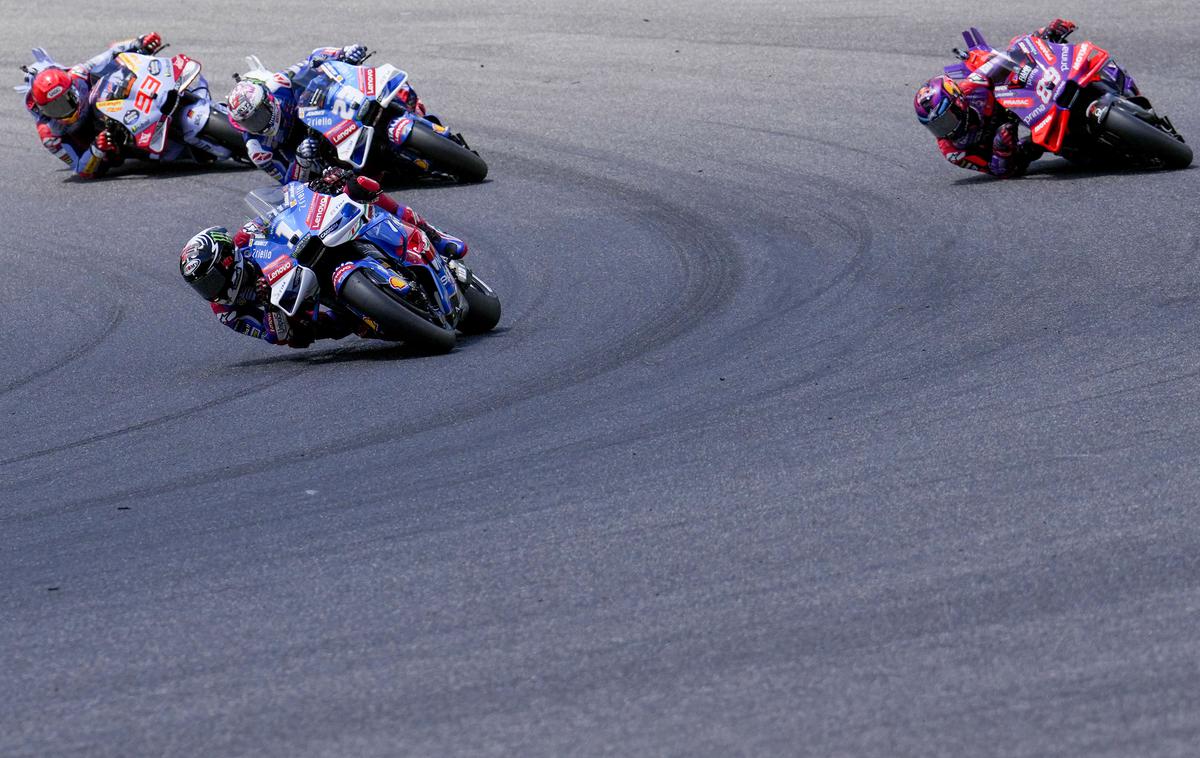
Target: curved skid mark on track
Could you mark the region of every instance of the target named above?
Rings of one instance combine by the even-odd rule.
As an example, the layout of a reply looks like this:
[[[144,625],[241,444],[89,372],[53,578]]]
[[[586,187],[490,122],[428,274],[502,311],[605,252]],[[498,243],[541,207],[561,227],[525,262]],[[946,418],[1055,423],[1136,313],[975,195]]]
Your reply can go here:
[[[23,377],[11,381],[0,387],[0,396],[8,394],[49,375],[86,356],[93,352],[114,333],[125,317],[124,307],[118,306],[105,327],[99,335],[65,354],[49,365]]]
[[[78,347],[69,351],[48,366],[0,386],[0,397],[15,391],[33,382],[43,378],[92,353],[110,338],[125,318],[125,304],[123,300],[116,300],[116,307],[103,330],[96,336]],[[90,256],[91,251],[80,245],[56,239],[56,247],[41,254],[42,257],[72,265],[77,261],[64,253],[67,250],[73,250],[77,255]],[[111,293],[120,293],[132,291],[125,281],[126,270],[120,271],[104,271],[105,278],[112,280],[104,291]],[[92,271],[93,277],[97,277],[102,269]]]
[[[278,383],[293,380],[305,372],[301,370],[292,374],[275,380],[270,384],[253,389],[240,389],[201,403],[147,420],[113,430],[96,434],[70,442],[0,460],[0,467],[32,460],[96,443],[110,440],[129,434],[159,426],[195,415],[241,398],[252,397],[275,387]]]
[[[452,425],[600,376],[678,339],[705,324],[705,316],[728,306],[743,277],[738,245],[717,222],[666,201],[657,196],[584,171],[509,154],[524,165],[528,176],[539,176],[559,185],[565,175],[569,184],[599,195],[602,200],[631,215],[630,225],[649,227],[670,243],[667,248],[678,258],[685,277],[675,298],[639,322],[630,325],[621,338],[582,354],[540,378],[499,394],[478,397],[409,423],[422,430]],[[226,481],[262,471],[258,464],[203,471],[150,486],[129,489],[98,497],[90,497],[20,515],[20,519],[31,519],[83,508],[180,491],[212,482],[214,476]],[[411,434],[411,428],[398,429],[393,421],[308,450],[305,458],[281,461],[277,468],[306,465],[313,460],[377,445]]]
[[[712,120],[698,123],[719,125],[748,132],[780,137],[815,144],[866,157],[877,163],[885,163],[907,171],[908,167],[900,163],[890,156],[884,155],[833,140],[822,139],[803,134],[782,129],[759,127],[741,123],[732,123]]]

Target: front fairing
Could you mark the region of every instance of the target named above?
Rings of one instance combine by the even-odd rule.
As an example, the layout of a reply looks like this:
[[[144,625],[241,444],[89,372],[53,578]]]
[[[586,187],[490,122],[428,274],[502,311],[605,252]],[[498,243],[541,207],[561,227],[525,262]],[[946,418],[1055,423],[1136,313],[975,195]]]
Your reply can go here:
[[[402,89],[407,81],[407,74],[389,65],[377,67],[357,66],[337,61],[328,61],[303,77],[303,91],[298,101],[297,115],[307,126],[323,135],[335,147],[339,160],[360,170],[368,161],[378,117]]]
[[[975,28],[963,34],[971,48],[964,63],[945,68],[947,73],[974,76],[987,70],[993,82],[1000,81],[994,91],[997,103],[1016,116],[1018,120],[1031,130],[1033,141],[1052,152],[1058,152],[1064,143],[1070,120],[1070,111],[1078,91],[1099,78],[1109,59],[1107,52],[1087,42],[1078,45],[1053,43],[1037,35],[1027,34],[1015,39],[1006,53],[989,48]],[[990,75],[994,71],[1002,76]]]
[[[97,85],[99,93],[94,102],[95,109],[104,117],[121,123],[131,134],[136,147],[153,155],[161,154],[165,148],[169,129],[168,120],[179,98],[177,74],[186,72],[185,85],[198,76],[199,66],[190,61],[186,69],[179,70],[172,59],[148,56],[134,53],[121,53],[116,60],[120,64]]]
[[[1057,111],[1055,100],[1061,94],[1069,79],[1071,56],[1074,46],[1049,43],[1039,37],[1026,35],[1016,41],[1009,55],[1018,67],[1006,85],[996,86],[995,95],[1000,105],[1013,113],[1027,126],[1031,128],[1045,115]]]
[[[361,117],[366,96],[353,87],[341,84],[322,74],[315,77],[306,88],[298,101],[297,116],[308,127],[321,134],[334,147],[340,161],[360,169],[368,158],[374,131],[373,126],[364,124]]]

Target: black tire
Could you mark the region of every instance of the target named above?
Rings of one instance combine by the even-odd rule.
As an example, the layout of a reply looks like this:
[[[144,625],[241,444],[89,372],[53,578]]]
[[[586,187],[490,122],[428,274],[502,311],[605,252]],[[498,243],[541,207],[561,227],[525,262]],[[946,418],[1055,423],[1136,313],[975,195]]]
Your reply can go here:
[[[230,124],[227,114],[219,110],[215,106],[211,108],[208,120],[200,133],[203,137],[230,150],[235,157],[246,157],[245,142],[240,133]]]
[[[499,298],[484,284],[473,276],[470,284],[462,286],[461,291],[469,306],[467,314],[458,325],[458,330],[466,334],[479,334],[492,330],[499,322],[501,315],[501,304]]]
[[[487,177],[488,169],[486,162],[474,152],[451,140],[436,133],[426,125],[416,122],[402,148],[410,151],[428,160],[434,170],[453,175],[461,182],[475,183],[483,181]]]
[[[1118,101],[1113,103],[1104,119],[1103,127],[1118,140],[1122,147],[1131,153],[1145,158],[1168,169],[1180,169],[1189,167],[1193,159],[1193,150],[1180,139],[1160,127],[1141,117],[1139,111],[1149,117],[1150,113],[1127,101]]]
[[[406,303],[373,280],[363,270],[354,270],[342,285],[341,297],[348,305],[378,322],[385,338],[400,341],[416,349],[432,354],[448,353],[456,346],[456,330],[444,328],[429,321],[418,314]]]

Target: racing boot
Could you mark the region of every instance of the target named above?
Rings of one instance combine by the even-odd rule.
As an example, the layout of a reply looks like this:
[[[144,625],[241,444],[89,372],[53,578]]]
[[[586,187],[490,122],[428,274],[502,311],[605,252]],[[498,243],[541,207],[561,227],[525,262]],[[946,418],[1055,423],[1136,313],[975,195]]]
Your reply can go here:
[[[464,257],[469,250],[465,241],[442,232],[426,222],[423,222],[417,226],[427,235],[439,254],[448,260],[455,261]]]
[[[465,241],[445,233],[430,224],[408,206],[402,206],[391,197],[383,193],[378,182],[367,177],[354,177],[345,182],[345,193],[356,202],[374,204],[383,210],[399,217],[403,222],[416,227],[426,234],[438,254],[449,260],[459,260],[467,254],[468,247]]]
[[[464,257],[468,251],[468,244],[461,239],[442,232],[413,211],[408,207],[404,207],[398,214],[404,222],[415,226],[423,231],[430,240],[437,253],[448,260],[458,260]]]

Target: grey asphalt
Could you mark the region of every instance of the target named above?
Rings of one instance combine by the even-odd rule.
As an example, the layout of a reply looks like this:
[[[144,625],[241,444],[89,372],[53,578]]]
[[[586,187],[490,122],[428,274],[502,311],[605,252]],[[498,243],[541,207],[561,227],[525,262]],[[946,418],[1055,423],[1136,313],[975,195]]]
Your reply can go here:
[[[1200,414],[1198,173],[1082,173],[1050,159],[1021,181],[993,182],[947,165],[909,111],[913,88],[944,65],[961,29],[973,23],[1000,42],[1061,12],[1124,62],[1184,134],[1200,141],[1199,88],[1191,59],[1200,20],[1191,2],[965,5],[943,2],[447,2],[292,4],[281,22],[232,2],[202,2],[151,12],[124,1],[91,11],[2,1],[6,79],[38,42],[65,60],[85,57],[110,40],[156,28],[223,90],[248,51],[281,68],[319,45],[362,40],[410,73],[423,98],[477,146],[493,170],[486,185],[402,191],[398,197],[472,244],[471,261],[504,299],[502,328],[435,359],[356,339],[292,352],[224,330],[177,275],[178,249],[197,228],[242,221],[241,195],[266,182],[250,170],[122,172],[107,182],[76,183],[39,146],[17,95],[0,96],[0,683],[0,755],[471,755],[1156,756],[1200,753]]]

